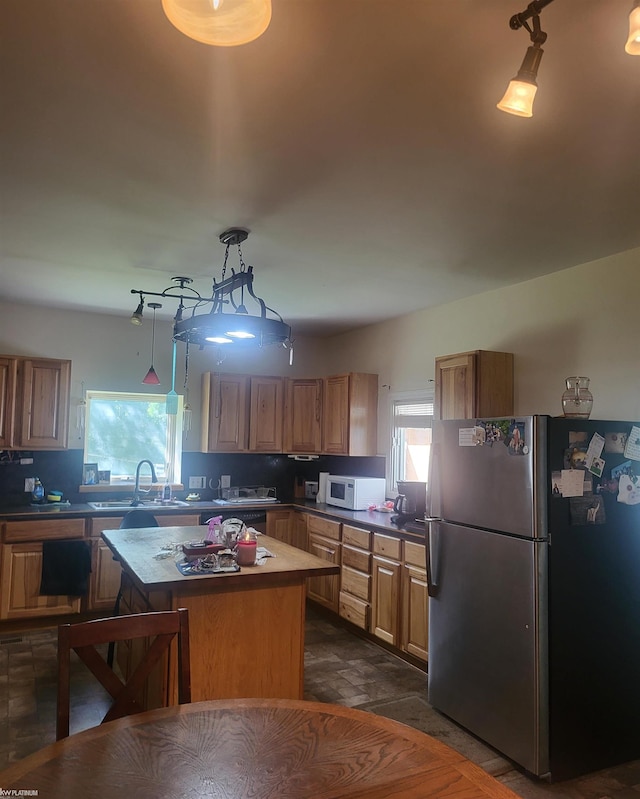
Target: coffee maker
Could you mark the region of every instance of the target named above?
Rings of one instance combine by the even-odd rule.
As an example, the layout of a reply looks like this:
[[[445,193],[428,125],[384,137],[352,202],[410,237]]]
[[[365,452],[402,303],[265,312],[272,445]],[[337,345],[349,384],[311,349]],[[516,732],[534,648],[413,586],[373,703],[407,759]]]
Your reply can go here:
[[[399,493],[394,502],[394,510],[396,513],[391,517],[391,521],[401,527],[406,522],[424,518],[426,509],[426,482],[414,481],[398,481],[397,485]]]

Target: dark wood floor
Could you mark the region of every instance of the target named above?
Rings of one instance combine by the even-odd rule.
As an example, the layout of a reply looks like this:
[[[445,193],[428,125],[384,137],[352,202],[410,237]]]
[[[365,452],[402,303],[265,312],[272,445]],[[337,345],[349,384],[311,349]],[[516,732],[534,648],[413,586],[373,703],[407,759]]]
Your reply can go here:
[[[550,785],[522,774],[513,764],[431,709],[426,700],[426,674],[373,643],[363,640],[311,609],[308,614],[305,639],[305,699],[362,708],[403,722],[428,732],[476,762],[525,799],[548,799],[552,797],[571,799],[640,799],[640,761],[600,772],[576,780]],[[56,654],[56,629],[46,629],[0,636],[0,769],[55,740]],[[76,662],[73,670],[71,733],[99,724],[108,704],[106,695],[80,662]]]

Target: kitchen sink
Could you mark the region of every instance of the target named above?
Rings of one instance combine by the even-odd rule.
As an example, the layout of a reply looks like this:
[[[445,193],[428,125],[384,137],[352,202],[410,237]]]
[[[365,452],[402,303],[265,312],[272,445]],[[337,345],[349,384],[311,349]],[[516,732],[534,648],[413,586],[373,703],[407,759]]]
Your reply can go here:
[[[138,505],[132,507],[131,500],[108,500],[106,501],[88,502],[87,504],[94,509],[98,510],[105,509],[116,510],[120,509],[125,510],[130,510],[136,508],[170,509],[174,508],[189,507],[190,503],[180,500],[173,500],[169,502],[164,502],[160,503],[152,500],[141,500]]]

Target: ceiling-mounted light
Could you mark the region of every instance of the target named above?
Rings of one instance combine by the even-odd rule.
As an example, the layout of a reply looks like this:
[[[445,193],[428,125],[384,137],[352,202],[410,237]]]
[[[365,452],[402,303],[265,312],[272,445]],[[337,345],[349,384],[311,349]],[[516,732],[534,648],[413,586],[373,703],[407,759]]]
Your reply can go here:
[[[517,74],[510,82],[504,96],[497,105],[498,109],[517,116],[529,117],[533,116],[532,107],[537,89],[536,78],[543,51],[539,45],[532,45],[527,50],[525,57]]]
[[[169,287],[160,293],[133,289],[130,293],[139,294],[141,298],[151,296],[175,299],[179,304],[174,319],[173,340],[196,345],[201,348],[211,345],[227,346],[231,349],[279,344],[292,351],[291,329],[281,316],[256,295],[253,288],[254,274],[252,266],[247,266],[243,259],[241,245],[249,236],[248,230],[240,228],[229,228],[218,237],[225,246],[225,253],[221,279],[218,283],[214,277],[211,296],[204,297],[189,285],[193,280],[185,277],[174,277],[172,281],[178,285]],[[231,247],[237,248],[239,270],[231,268],[231,275],[227,277],[227,266]],[[200,311],[205,304],[211,306],[208,312]]]
[[[143,317],[144,300],[141,294],[139,303],[137,307],[130,318],[131,323],[138,326],[142,325]]]
[[[154,358],[155,332],[156,310],[162,307],[161,303],[153,302],[149,302],[149,307],[153,309],[152,334],[151,361],[151,366],[142,381],[143,384],[154,385],[160,384],[160,381],[153,364]]]
[[[205,44],[219,46],[236,46],[253,41],[265,32],[271,20],[271,0],[162,0],[163,9],[170,22],[179,30],[187,36]]]
[[[532,108],[537,88],[536,78],[543,52],[541,45],[546,41],[547,36],[540,26],[540,11],[554,0],[533,0],[524,11],[511,17],[509,24],[512,30],[516,30],[524,26],[529,33],[532,45],[528,48],[518,73],[510,82],[504,96],[497,105],[498,109],[511,114],[524,117],[530,117],[534,114]],[[528,19],[532,20],[533,28],[528,23]]]
[[[629,15],[629,35],[625,46],[625,50],[628,54],[633,55],[640,56],[640,0],[636,0]]]

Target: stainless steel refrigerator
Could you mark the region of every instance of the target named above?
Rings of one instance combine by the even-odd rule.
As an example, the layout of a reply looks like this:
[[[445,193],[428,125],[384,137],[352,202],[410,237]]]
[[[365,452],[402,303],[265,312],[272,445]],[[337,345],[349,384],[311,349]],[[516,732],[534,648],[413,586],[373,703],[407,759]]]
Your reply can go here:
[[[640,757],[640,479],[640,423],[585,420],[531,416],[513,419],[441,421],[435,424],[431,466],[429,520],[427,525],[429,597],[429,703],[530,772],[551,779],[565,779]]]

